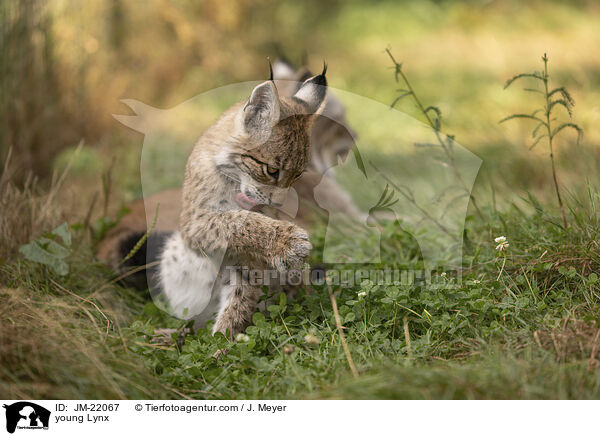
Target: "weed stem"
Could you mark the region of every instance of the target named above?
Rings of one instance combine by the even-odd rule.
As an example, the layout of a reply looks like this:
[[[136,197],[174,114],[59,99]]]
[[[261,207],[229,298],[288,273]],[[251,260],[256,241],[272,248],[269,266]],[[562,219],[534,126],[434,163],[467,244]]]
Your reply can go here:
[[[559,185],[557,177],[553,152],[553,133],[551,127],[551,97],[549,93],[549,88],[548,83],[549,79],[548,68],[548,58],[545,52],[542,58],[544,65],[544,69],[543,78],[545,98],[546,102],[545,107],[546,122],[545,125],[547,129],[549,147],[551,164],[553,180],[557,198],[561,213],[563,224],[563,228],[567,230],[567,222],[564,207],[560,193]]]
[[[341,323],[341,319],[338,310],[336,299],[330,286],[328,286],[328,290],[330,297],[334,314],[335,319],[337,328],[344,351],[350,368],[354,378],[358,378],[359,375],[349,350],[342,327]]]

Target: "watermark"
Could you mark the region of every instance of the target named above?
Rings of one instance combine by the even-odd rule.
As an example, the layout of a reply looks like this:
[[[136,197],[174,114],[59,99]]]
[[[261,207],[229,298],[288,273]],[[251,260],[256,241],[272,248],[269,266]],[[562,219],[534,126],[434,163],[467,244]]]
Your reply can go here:
[[[327,97],[310,130],[310,155],[305,174],[289,186],[279,186],[275,181],[296,175],[284,174],[268,156],[268,147],[256,156],[234,158],[228,143],[236,140],[235,129],[251,126],[257,135],[268,138],[272,130],[260,128],[261,124],[274,116],[280,124],[286,119],[275,97],[316,98],[324,93],[314,76],[307,81],[279,79],[276,67],[273,81],[238,83],[207,91],[169,110],[156,109],[134,100],[123,100],[136,114],[114,116],[122,123],[145,134],[141,162],[141,174],[144,196],[147,200],[163,189],[182,186],[188,159],[195,160],[192,167],[214,162],[214,178],[196,181],[197,192],[188,194],[184,202],[194,198],[194,206],[181,215],[185,204],[161,205],[158,218],[160,228],[170,228],[166,239],[148,238],[148,264],[161,263],[147,272],[151,295],[171,304],[163,307],[176,316],[191,318],[211,309],[212,296],[224,287],[233,285],[268,286],[274,283],[287,286],[358,286],[365,279],[389,285],[418,283],[437,288],[460,283],[463,231],[472,187],[482,161],[450,137],[387,105],[343,90],[327,88]],[[298,265],[277,260],[304,259],[310,250],[307,234],[296,230],[287,247],[272,242],[278,235],[263,229],[272,221],[261,221],[256,214],[294,223],[303,228],[316,217],[323,222],[317,263],[329,266],[326,271],[298,269]],[[390,222],[418,248],[413,257],[423,269],[397,269],[397,255],[403,242],[387,240]],[[246,262],[239,238],[254,231],[263,238],[245,251],[257,262]],[[167,216],[183,217],[187,232],[181,233],[176,225],[170,227],[160,220]],[[147,201],[148,228],[153,227],[156,202]],[[257,119],[248,121],[247,106],[262,113]],[[210,141],[200,136],[209,128]],[[187,257],[185,246],[196,253]],[[259,102],[253,107],[254,98],[268,98]],[[307,89],[310,79],[317,85]],[[350,266],[374,265],[365,269]],[[225,112],[218,125],[212,124]],[[285,254],[268,251],[284,250]]]
[[[292,287],[297,286],[308,287],[333,286],[337,288],[350,288],[359,286],[367,281],[372,285],[385,286],[414,286],[418,285],[439,288],[446,288],[460,284],[462,277],[460,269],[449,271],[439,271],[412,269],[368,269],[364,268],[354,269],[329,269],[313,268],[295,269],[283,272],[271,269],[252,269],[245,266],[229,265],[225,267],[227,272],[228,282],[233,285],[247,284],[251,286],[269,286]]]

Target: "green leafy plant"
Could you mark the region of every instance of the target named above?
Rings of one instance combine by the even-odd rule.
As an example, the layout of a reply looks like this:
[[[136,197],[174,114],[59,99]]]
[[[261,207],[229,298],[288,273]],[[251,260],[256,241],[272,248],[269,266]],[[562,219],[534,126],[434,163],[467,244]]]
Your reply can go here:
[[[48,232],[41,237],[27,244],[23,245],[19,248],[19,252],[28,260],[49,266],[59,275],[63,276],[68,274],[69,270],[69,266],[65,260],[72,252],[71,247],[72,239],[68,224],[65,222],[52,231]],[[58,242],[59,238],[62,242],[62,244]]]
[[[389,187],[389,184],[386,184],[385,188],[376,205],[369,209],[368,218],[368,225],[372,226],[376,225],[377,220],[376,216],[378,212],[393,213],[391,206],[395,205],[399,200],[395,196],[395,191]]]
[[[546,138],[549,149],[553,180],[558,203],[560,208],[564,228],[566,229],[568,224],[566,217],[564,204],[561,197],[559,184],[557,176],[553,148],[555,137],[563,130],[569,128],[577,131],[577,143],[580,142],[583,136],[583,131],[577,124],[570,122],[554,123],[557,119],[554,112],[557,107],[562,107],[567,113],[570,120],[572,117],[572,112],[575,102],[565,87],[559,87],[552,89],[549,84],[548,56],[545,52],[542,58],[544,66],[542,72],[525,73],[517,74],[506,82],[504,89],[506,89],[518,80],[526,78],[530,78],[543,84],[543,89],[524,88],[526,91],[541,94],[543,99],[544,106],[534,111],[530,114],[513,114],[501,120],[500,123],[510,120],[519,118],[532,120],[537,123],[532,133],[535,142],[529,147],[532,149],[541,141]]]

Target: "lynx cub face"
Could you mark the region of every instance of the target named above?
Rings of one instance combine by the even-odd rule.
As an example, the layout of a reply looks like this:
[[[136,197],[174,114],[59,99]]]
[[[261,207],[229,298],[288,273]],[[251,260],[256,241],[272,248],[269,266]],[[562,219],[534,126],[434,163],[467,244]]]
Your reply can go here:
[[[320,75],[306,81],[292,98],[280,97],[272,80],[255,88],[248,102],[236,116],[235,123],[236,133],[233,140],[228,142],[216,156],[215,163],[218,170],[232,179],[239,182],[239,190],[234,198],[242,209],[257,211],[264,205],[281,206],[292,183],[298,179],[305,169],[310,158],[310,131],[315,117],[324,106],[325,82],[324,76]]]

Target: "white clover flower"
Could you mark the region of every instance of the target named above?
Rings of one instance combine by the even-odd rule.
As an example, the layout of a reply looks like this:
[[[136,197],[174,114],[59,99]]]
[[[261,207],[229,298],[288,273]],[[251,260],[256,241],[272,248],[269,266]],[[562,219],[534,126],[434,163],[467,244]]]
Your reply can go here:
[[[496,250],[501,251],[503,251],[509,247],[511,245],[508,243],[501,243],[496,246]]]
[[[498,237],[493,240],[499,245],[496,246],[496,250],[501,251],[502,251],[506,250],[509,246],[510,245],[507,240],[506,237],[502,236]]]
[[[236,341],[239,342],[247,342],[250,340],[249,336],[243,333],[238,333],[236,336]]]
[[[447,273],[446,272],[442,272],[441,275],[441,277],[445,278],[447,275]]]
[[[474,284],[480,284],[481,282],[481,280],[475,279],[473,281]]]
[[[363,298],[366,297],[367,293],[365,291],[361,291],[363,292],[360,292],[357,294],[359,298]]]

